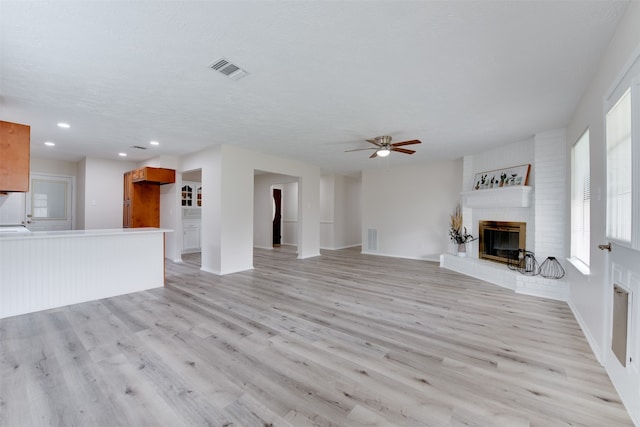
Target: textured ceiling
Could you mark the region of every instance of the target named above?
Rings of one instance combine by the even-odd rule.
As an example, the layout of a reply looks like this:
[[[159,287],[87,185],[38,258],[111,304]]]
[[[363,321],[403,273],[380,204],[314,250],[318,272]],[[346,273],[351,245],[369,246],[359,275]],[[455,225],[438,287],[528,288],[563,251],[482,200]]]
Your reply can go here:
[[[316,164],[326,172],[352,173],[368,167],[417,163],[458,157],[531,137],[535,133],[566,125],[628,2],[605,1],[377,2],[248,2],[244,1],[178,2],[37,2],[0,0],[0,119],[32,125],[32,155],[74,160],[85,156],[116,159],[119,151],[129,152],[128,160],[142,160],[163,154],[181,155],[215,144],[225,143]],[[419,138],[423,143],[413,156],[395,153],[385,159],[368,160],[369,151],[343,152],[369,145],[363,140],[388,133],[397,141]],[[209,64],[223,56],[250,72],[248,76],[236,82],[208,68]],[[129,148],[134,145],[147,146],[152,139],[161,145],[144,151]],[[55,126],[61,120],[73,126],[65,131]],[[42,145],[47,140],[56,142],[54,149]]]

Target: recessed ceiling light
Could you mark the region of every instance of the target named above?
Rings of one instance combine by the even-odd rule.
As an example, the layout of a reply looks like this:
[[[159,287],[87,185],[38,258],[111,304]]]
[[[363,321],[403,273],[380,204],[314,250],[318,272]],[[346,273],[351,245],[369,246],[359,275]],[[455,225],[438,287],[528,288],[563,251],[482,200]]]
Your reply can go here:
[[[158,146],[159,144],[159,142],[157,141],[150,141],[150,145]]]
[[[117,154],[122,157],[126,157],[127,155],[127,153],[121,152]]]
[[[61,122],[57,124],[59,126],[57,127],[66,128],[64,129],[70,128],[70,125],[67,123]]]
[[[52,147],[55,146],[55,143],[50,141],[46,141],[45,143],[44,141],[44,145]]]

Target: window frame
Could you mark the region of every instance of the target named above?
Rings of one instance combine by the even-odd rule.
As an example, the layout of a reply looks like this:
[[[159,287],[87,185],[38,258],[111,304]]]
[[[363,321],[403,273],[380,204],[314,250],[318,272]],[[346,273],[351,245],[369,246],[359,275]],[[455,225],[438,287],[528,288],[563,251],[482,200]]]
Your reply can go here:
[[[605,192],[608,185],[608,178],[607,153],[608,147],[606,139],[607,127],[607,114],[629,90],[631,98],[631,163],[632,167],[631,174],[631,235],[630,242],[613,238],[608,235],[608,201],[605,200],[605,236],[608,240],[621,246],[640,251],[640,168],[635,166],[640,164],[640,55],[636,55],[634,61],[629,64],[608,93],[609,94],[604,100],[602,120],[605,140],[603,146],[603,153],[605,161]]]
[[[570,216],[570,256],[569,261],[584,274],[589,274],[590,269],[591,235],[591,195],[590,185],[589,183],[589,203],[586,211],[588,214],[588,221],[581,221],[581,231],[582,242],[588,245],[586,252],[588,259],[585,259],[577,254],[583,251],[578,251],[576,240],[576,229],[574,221],[575,213],[575,205],[578,200],[576,194],[577,178],[584,179],[585,175],[578,177],[576,174],[576,150],[579,144],[583,143],[586,144],[586,152],[587,156],[586,161],[587,177],[590,183],[591,178],[591,154],[590,133],[588,127],[571,147],[571,177]],[[584,205],[584,198],[582,203],[582,219],[585,212]]]

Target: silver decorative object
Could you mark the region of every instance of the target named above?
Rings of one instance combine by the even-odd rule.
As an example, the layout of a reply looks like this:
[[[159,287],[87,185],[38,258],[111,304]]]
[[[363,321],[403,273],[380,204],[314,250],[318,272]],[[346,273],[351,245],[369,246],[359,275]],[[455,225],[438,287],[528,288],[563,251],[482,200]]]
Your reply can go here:
[[[533,252],[522,249],[518,249],[517,256],[509,260],[508,267],[513,270],[517,270],[519,272],[524,275],[533,276],[537,275],[539,272],[539,265],[537,261]]]

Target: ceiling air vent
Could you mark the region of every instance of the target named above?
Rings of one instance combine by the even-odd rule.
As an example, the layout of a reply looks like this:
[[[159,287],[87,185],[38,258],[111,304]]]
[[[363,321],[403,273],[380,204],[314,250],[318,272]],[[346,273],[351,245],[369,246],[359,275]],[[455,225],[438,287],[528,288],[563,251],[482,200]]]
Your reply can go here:
[[[223,58],[219,59],[209,66],[210,68],[223,74],[227,76],[233,80],[238,80],[244,77],[249,73],[236,65]]]
[[[131,148],[142,150],[146,150],[148,148],[146,147],[136,145],[132,146]]]

